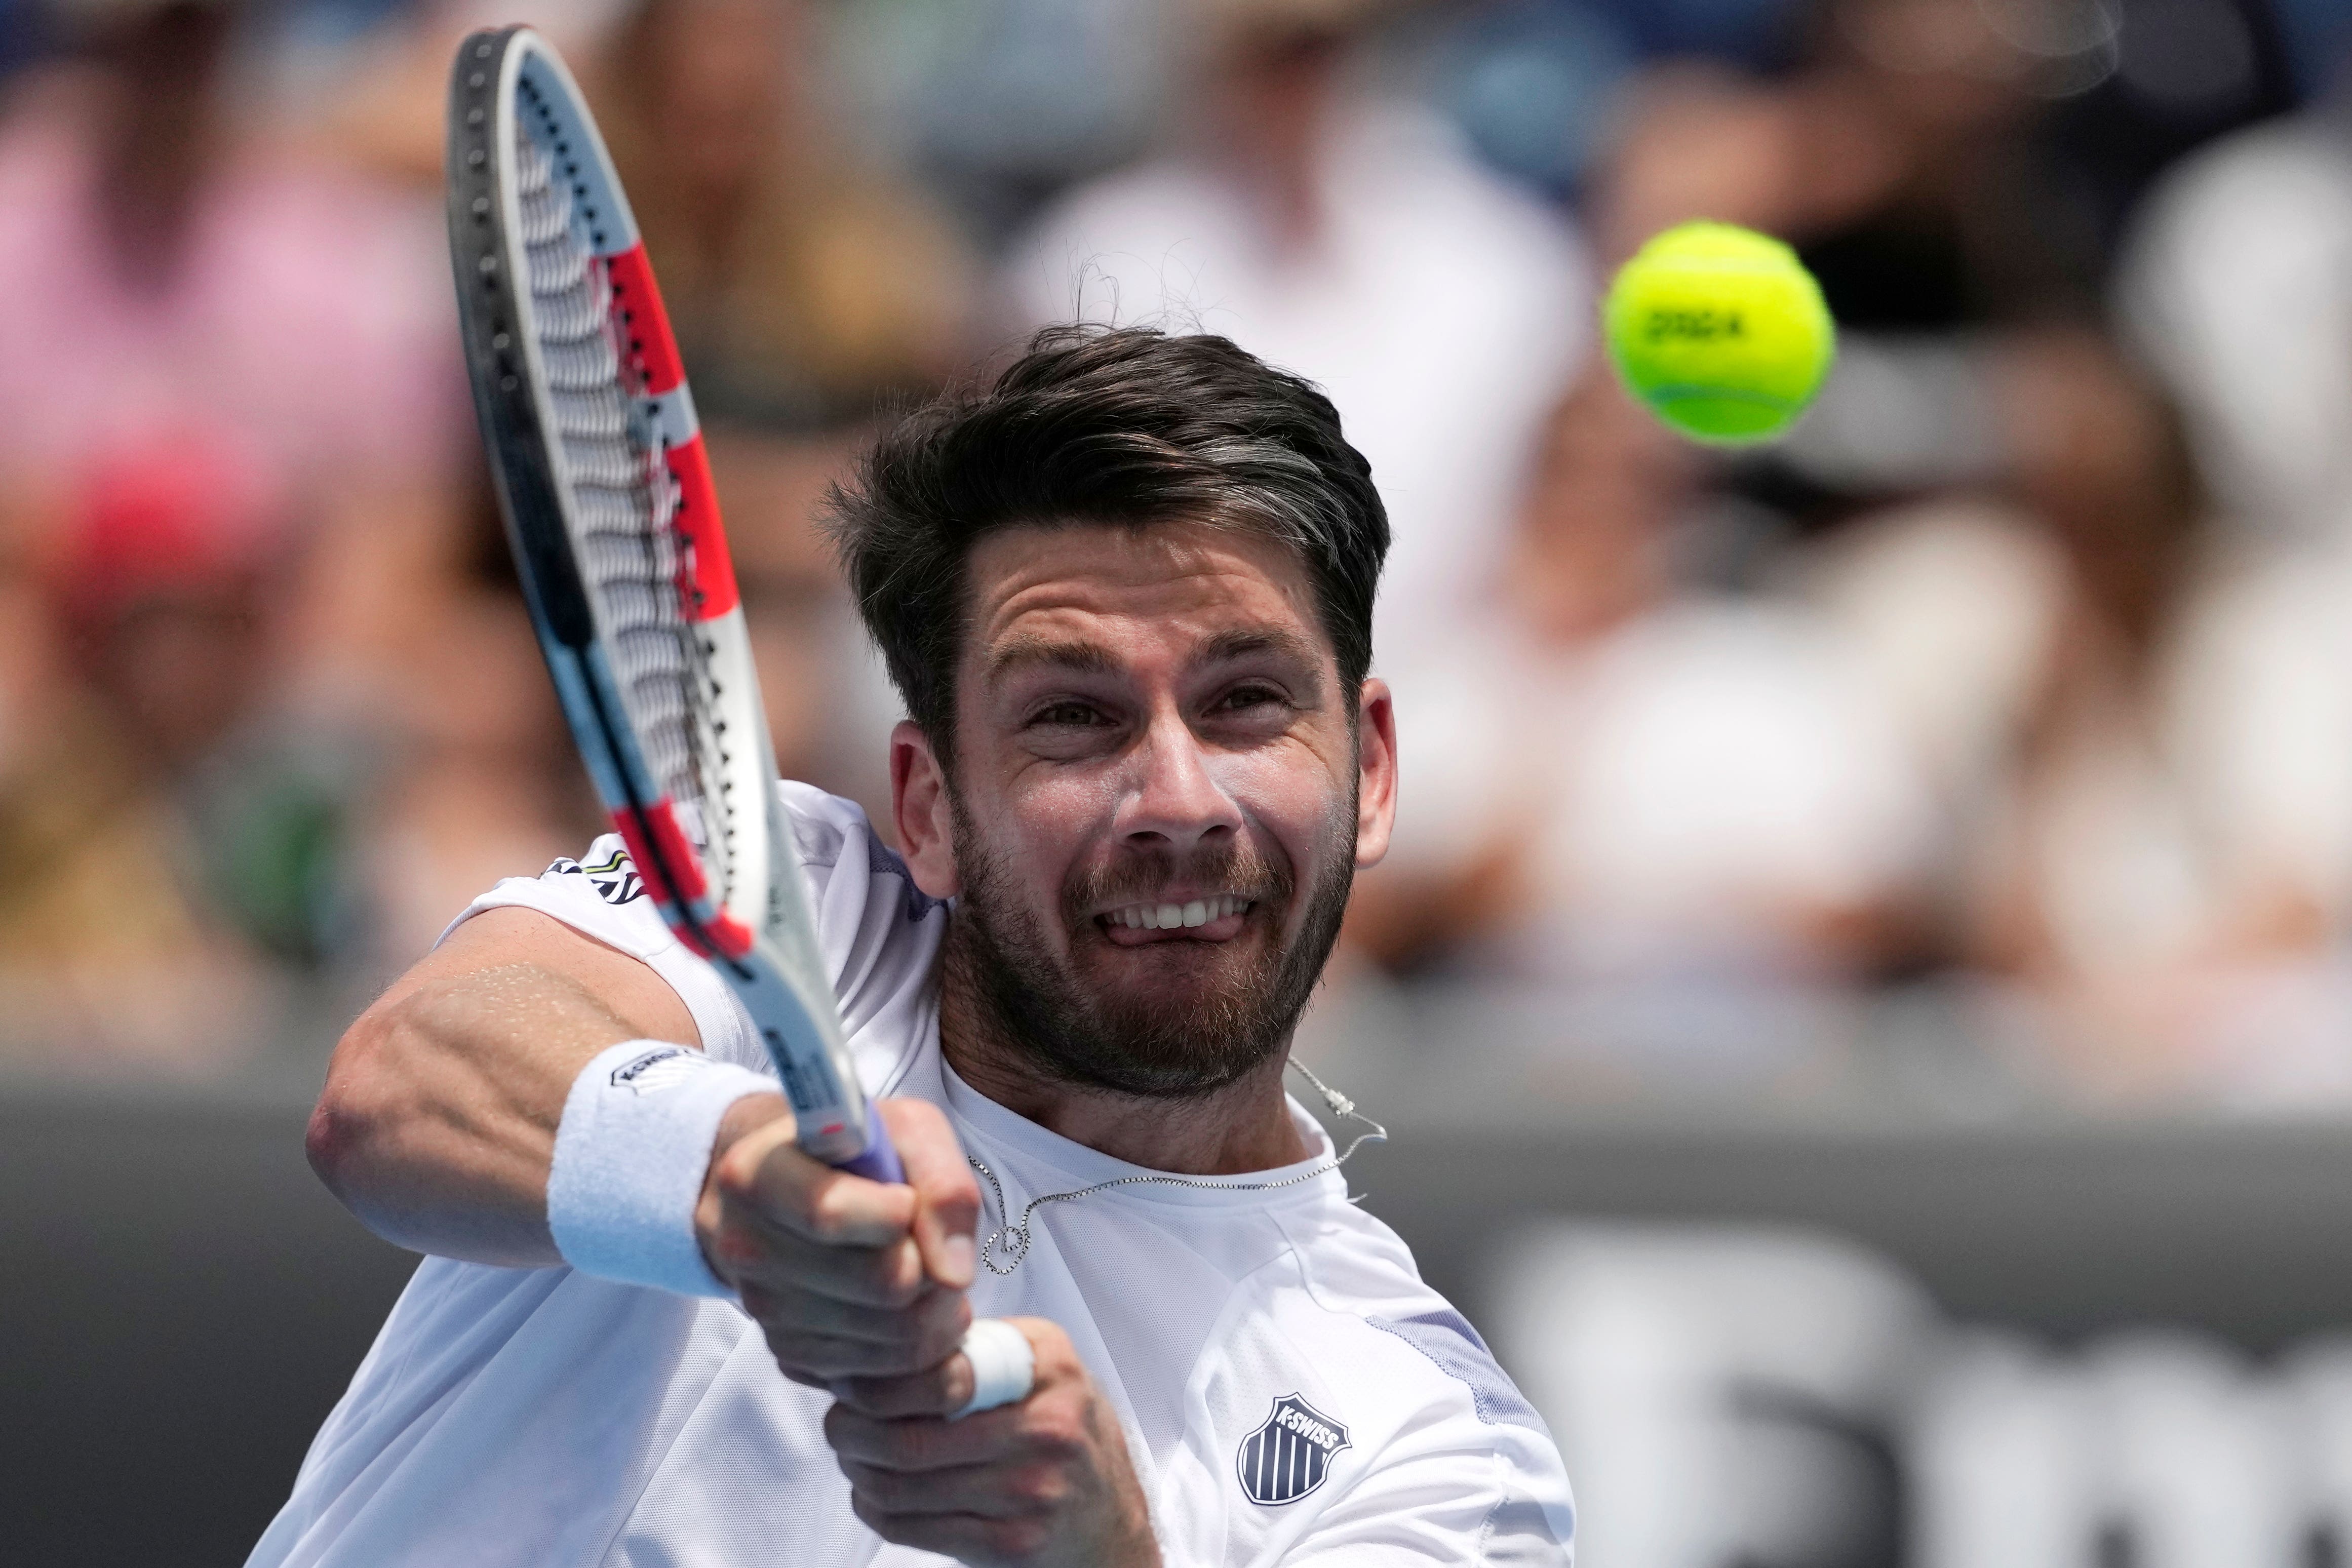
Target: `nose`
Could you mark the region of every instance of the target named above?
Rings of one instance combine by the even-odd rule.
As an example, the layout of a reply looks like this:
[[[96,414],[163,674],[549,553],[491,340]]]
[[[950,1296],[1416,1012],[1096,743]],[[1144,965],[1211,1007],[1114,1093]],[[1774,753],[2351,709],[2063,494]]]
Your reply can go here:
[[[1243,818],[1237,805],[1215,777],[1211,754],[1179,714],[1159,716],[1132,752],[1135,772],[1115,823],[1119,838],[1130,847],[1160,850],[1179,856],[1239,832]]]

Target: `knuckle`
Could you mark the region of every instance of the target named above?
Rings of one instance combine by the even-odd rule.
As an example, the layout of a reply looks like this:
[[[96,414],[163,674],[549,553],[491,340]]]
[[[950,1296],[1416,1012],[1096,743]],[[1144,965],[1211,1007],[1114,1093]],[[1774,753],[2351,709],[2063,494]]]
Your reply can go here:
[[[961,1169],[934,1184],[931,1197],[932,1204],[943,1216],[955,1221],[976,1220],[980,1208],[980,1193],[976,1180],[968,1169]]]
[[[753,1183],[756,1177],[757,1164],[740,1144],[722,1154],[712,1174],[713,1182],[724,1197],[732,1202],[746,1202],[751,1195]]]
[[[856,1405],[862,1411],[887,1418],[898,1413],[906,1402],[898,1390],[896,1380],[868,1375],[853,1375],[840,1379],[835,1397],[841,1402]]]
[[[1029,1517],[990,1521],[981,1532],[989,1553],[999,1559],[1018,1563],[1034,1560],[1050,1541],[1050,1526],[1045,1521]]]
[[[802,1217],[806,1229],[814,1239],[827,1243],[837,1242],[846,1232],[852,1218],[845,1182],[836,1177],[824,1181],[804,1207]]]
[[[756,1202],[760,1196],[760,1180],[769,1149],[761,1139],[742,1139],[731,1145],[721,1157],[716,1173],[717,1185],[726,1197],[739,1203]]]
[[[925,1284],[919,1275],[907,1268],[898,1248],[885,1248],[878,1251],[866,1269],[870,1292],[879,1304],[890,1309],[902,1310],[915,1305],[922,1293]]]
[[[906,1502],[908,1489],[904,1478],[891,1471],[873,1466],[856,1464],[844,1467],[855,1490],[867,1497],[886,1509]]]
[[[1060,1466],[1048,1464],[1025,1465],[1013,1473],[1007,1484],[1007,1491],[1013,1500],[1034,1510],[1051,1511],[1057,1510],[1068,1500],[1071,1489],[1068,1479]]]
[[[1039,1401],[1025,1424],[1024,1436],[1031,1450],[1056,1460],[1069,1457],[1082,1449],[1085,1435],[1083,1423],[1078,1412],[1055,1401]]]
[[[916,1339],[911,1353],[922,1367],[936,1366],[957,1354],[963,1332],[953,1321],[929,1324]]]
[[[1066,1379],[1074,1374],[1084,1376],[1084,1368],[1067,1334],[1057,1323],[1041,1318],[1023,1317],[1011,1320],[1027,1337],[1032,1346],[1039,1384]]]
[[[886,1435],[886,1447],[893,1461],[903,1468],[924,1468],[929,1466],[937,1448],[937,1437],[926,1423],[907,1421],[893,1424]]]
[[[1060,1375],[1083,1374],[1083,1366],[1066,1332],[1057,1324],[1046,1321],[1043,1334],[1033,1334],[1033,1348],[1039,1352],[1040,1360],[1054,1373]]]
[[[739,1214],[723,1214],[713,1236],[713,1250],[721,1261],[740,1272],[755,1268],[772,1260],[772,1253],[771,1247],[756,1227],[745,1222]]]

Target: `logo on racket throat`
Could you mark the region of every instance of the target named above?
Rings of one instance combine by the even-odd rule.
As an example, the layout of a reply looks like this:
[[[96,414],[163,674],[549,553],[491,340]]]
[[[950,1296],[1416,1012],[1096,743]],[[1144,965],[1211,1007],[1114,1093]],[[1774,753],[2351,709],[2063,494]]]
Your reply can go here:
[[[1291,1502],[1320,1488],[1337,1454],[1349,1446],[1347,1427],[1317,1410],[1296,1393],[1276,1397],[1266,1422],[1243,1440],[1237,1457],[1237,1472],[1243,1489],[1252,1501],[1269,1506]]]

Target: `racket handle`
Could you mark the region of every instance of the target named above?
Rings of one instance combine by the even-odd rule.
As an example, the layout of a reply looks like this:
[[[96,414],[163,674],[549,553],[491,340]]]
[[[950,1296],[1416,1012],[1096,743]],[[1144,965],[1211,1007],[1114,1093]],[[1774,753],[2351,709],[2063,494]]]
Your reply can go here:
[[[835,1162],[835,1167],[870,1180],[886,1184],[903,1184],[906,1179],[903,1166],[889,1140],[881,1120],[869,1100],[866,1104],[866,1124],[869,1134],[866,1147],[855,1156]]]

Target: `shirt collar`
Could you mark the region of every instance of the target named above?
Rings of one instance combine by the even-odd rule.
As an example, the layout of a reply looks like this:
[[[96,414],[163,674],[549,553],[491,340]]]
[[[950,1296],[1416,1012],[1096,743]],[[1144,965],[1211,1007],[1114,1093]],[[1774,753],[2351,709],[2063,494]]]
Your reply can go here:
[[[1265,1170],[1203,1176],[1163,1172],[1119,1160],[1060,1135],[993,1101],[961,1079],[941,1053],[940,1063],[945,1105],[957,1124],[988,1143],[1047,1167],[1072,1188],[1139,1177],[1169,1178],[1151,1182],[1136,1181],[1119,1190],[1133,1197],[1199,1206],[1254,1206],[1296,1195],[1318,1195],[1344,1180],[1337,1170],[1325,1172],[1318,1180],[1297,1180],[1332,1160],[1335,1151],[1329,1136],[1294,1098],[1285,1097],[1286,1110],[1310,1152],[1304,1161]],[[1035,1175],[1023,1172],[1023,1186],[1036,1186]],[[1269,1192],[1269,1184],[1287,1182],[1296,1184]]]

